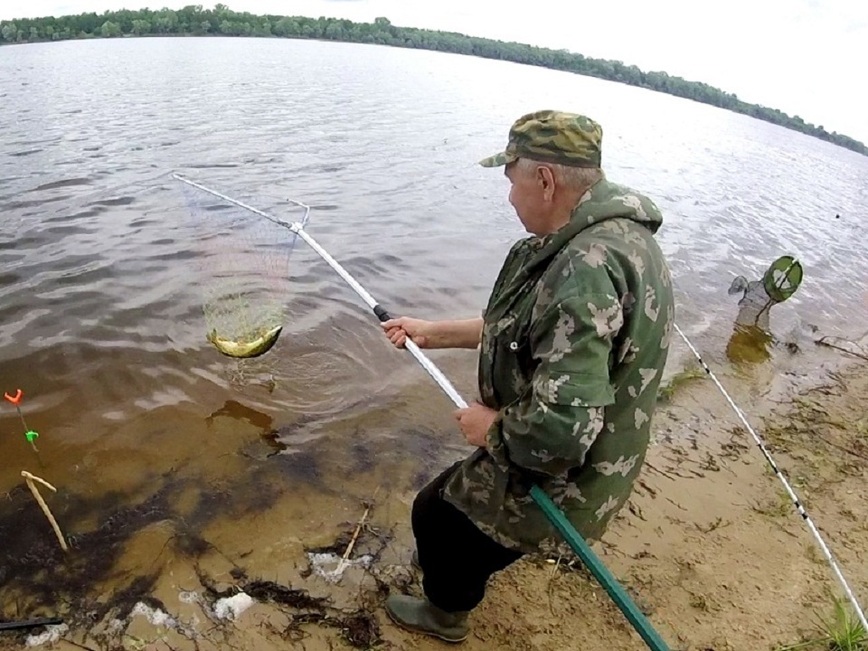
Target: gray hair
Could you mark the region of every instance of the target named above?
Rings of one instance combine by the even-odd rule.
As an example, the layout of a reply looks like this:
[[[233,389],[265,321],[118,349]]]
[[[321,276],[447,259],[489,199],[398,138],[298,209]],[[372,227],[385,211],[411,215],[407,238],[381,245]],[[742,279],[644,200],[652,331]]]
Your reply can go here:
[[[519,158],[516,162],[516,168],[523,174],[532,174],[538,165],[545,165],[551,168],[554,177],[557,184],[578,192],[583,192],[605,177],[601,168],[586,168],[570,166],[554,163],[546,163],[526,158]]]

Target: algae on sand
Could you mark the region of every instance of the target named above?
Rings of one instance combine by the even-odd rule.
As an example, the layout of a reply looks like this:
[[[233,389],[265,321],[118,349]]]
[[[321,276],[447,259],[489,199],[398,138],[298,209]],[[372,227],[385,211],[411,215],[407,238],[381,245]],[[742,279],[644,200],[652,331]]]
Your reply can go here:
[[[664,385],[662,383],[658,391],[658,402],[667,402],[671,400],[679,388],[695,380],[706,378],[706,374],[701,368],[694,364],[691,364],[672,376],[668,382]]]

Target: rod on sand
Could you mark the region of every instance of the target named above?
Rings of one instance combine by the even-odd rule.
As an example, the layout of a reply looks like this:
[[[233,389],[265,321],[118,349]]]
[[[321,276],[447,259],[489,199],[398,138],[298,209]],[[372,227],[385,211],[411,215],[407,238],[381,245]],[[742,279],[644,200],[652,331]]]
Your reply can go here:
[[[669,648],[628,594],[547,494],[537,486],[533,486],[530,493],[545,515],[609,595],[649,648],[653,651],[669,651]],[[173,178],[289,229],[298,234],[359,296],[371,309],[381,322],[389,320],[391,316],[337,261],[310,236],[298,222],[286,222],[248,205],[174,173]],[[458,408],[465,408],[467,404],[448,379],[408,337],[405,347],[436,382]],[[304,204],[293,202],[306,208]]]
[[[675,329],[734,411],[752,437],[773,471],[784,487],[791,501],[813,535],[857,615],[864,630],[868,633],[868,621],[865,614],[829,548],[795,492],[779,468],[760,437],[748,421],[744,413],[737,405],[706,363],[698,351],[677,324],[673,324]],[[782,291],[784,283],[788,280],[790,271],[800,265],[799,259],[793,258],[784,270],[776,287],[778,291]],[[799,280],[795,287],[789,287],[789,293],[782,299],[785,300],[795,292],[801,281]],[[774,302],[783,302],[770,297],[763,310],[768,309]]]
[[[675,329],[725,398],[752,437],[777,477],[782,483],[789,497],[816,540],[829,564],[855,610],[864,630],[868,633],[868,622],[864,613],[829,548],[795,492],[780,470],[761,438],[747,420],[743,412],[737,405],[703,359],[698,351],[678,326],[674,324]]]
[[[29,620],[5,622],[0,622],[0,631],[24,629],[33,628],[41,626],[58,625],[63,624],[63,619],[58,617],[47,617],[45,618],[37,618]]]

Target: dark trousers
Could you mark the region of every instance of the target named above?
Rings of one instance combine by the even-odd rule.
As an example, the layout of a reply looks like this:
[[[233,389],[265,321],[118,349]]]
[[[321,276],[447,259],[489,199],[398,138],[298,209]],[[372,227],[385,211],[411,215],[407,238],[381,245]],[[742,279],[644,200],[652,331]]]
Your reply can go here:
[[[468,517],[442,498],[443,488],[458,463],[445,471],[420,491],[414,501],[412,512],[412,526],[416,542],[419,563],[423,572],[423,590],[431,603],[447,612],[470,611],[482,601],[487,582],[491,575],[519,559],[524,554],[504,547],[478,529]]]

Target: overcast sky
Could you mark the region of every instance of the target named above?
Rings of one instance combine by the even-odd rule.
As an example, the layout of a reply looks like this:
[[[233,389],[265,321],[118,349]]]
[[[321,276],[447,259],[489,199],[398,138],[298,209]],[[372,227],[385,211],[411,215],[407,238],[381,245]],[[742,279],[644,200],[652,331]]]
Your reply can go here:
[[[223,3],[235,10],[288,15],[331,16],[366,22],[383,15],[397,25],[447,30],[573,51],[589,56],[620,60],[647,70],[660,70],[736,93],[743,100],[769,106],[868,143],[868,86],[862,68],[868,60],[868,0],[609,0],[594,3],[571,0],[521,0],[227,0]],[[52,15],[125,8],[175,8],[195,3],[189,0],[0,0],[0,19]]]

